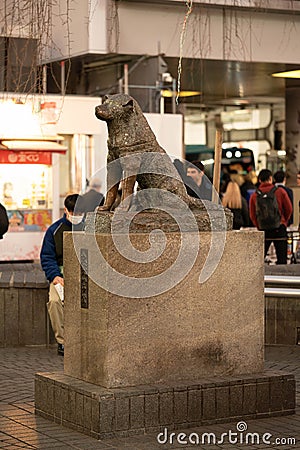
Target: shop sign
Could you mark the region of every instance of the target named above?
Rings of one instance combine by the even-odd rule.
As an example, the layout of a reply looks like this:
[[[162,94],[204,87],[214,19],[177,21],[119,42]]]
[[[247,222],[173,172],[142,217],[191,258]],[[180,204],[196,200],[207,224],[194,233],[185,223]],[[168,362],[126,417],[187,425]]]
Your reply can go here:
[[[9,226],[9,232],[35,231],[46,231],[46,230],[52,222],[52,210],[8,210]]]
[[[0,150],[0,164],[39,164],[52,165],[52,156],[50,152],[44,152],[18,151]]]

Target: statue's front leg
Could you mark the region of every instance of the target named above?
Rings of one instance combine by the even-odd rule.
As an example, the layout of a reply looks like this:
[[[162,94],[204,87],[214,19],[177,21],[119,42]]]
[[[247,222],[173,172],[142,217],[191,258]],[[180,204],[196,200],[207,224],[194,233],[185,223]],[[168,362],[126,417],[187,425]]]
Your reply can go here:
[[[118,191],[119,184],[121,179],[122,169],[119,161],[115,160],[112,162],[108,162],[107,169],[107,192],[105,197],[105,201],[103,205],[98,207],[97,211],[110,211],[116,200]]]
[[[127,211],[130,209],[132,197],[133,192],[136,179],[136,175],[132,176],[130,176],[122,180],[122,189],[121,202],[119,206],[118,207],[119,210]]]
[[[118,190],[118,184],[116,184],[109,189],[106,194],[105,201],[103,205],[98,207],[97,211],[110,211],[110,210],[114,203],[116,199]]]
[[[122,168],[123,172],[122,185],[122,189],[121,202],[117,209],[127,211],[130,209],[132,199],[132,195],[134,191],[134,187],[141,163],[141,154],[133,154],[126,157],[122,159]]]

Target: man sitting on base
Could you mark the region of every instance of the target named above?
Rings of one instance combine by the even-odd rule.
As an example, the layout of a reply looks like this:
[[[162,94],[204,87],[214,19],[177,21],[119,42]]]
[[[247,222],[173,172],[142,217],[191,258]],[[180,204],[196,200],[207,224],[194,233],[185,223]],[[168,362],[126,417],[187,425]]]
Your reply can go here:
[[[63,232],[75,230],[79,231],[83,229],[83,215],[78,204],[81,197],[79,194],[73,194],[66,197],[64,203],[64,216],[52,224],[46,231],[43,242],[40,255],[41,264],[47,278],[50,283],[49,294],[49,300],[47,304],[48,311],[51,323],[58,346],[58,354],[64,355],[64,345],[63,306],[63,298],[61,294],[64,285],[63,272]],[[75,204],[76,206],[76,216],[75,213]]]
[[[186,172],[187,178],[191,179],[192,183],[189,181],[186,185],[187,192],[190,196],[199,198],[203,200],[212,200],[212,186],[208,179],[204,173],[204,164],[200,161],[194,161],[187,164],[187,174]]]

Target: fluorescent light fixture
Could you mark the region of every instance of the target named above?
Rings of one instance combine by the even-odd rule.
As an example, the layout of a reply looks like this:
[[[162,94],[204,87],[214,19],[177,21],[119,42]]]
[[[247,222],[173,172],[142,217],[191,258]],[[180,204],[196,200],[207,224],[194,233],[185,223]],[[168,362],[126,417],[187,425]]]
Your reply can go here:
[[[286,78],[300,78],[300,69],[296,70],[294,70],[283,72],[273,73],[272,75],[273,77]]]
[[[240,115],[251,114],[251,110],[247,109],[238,109],[240,110],[235,110],[231,112],[234,113],[236,115]]]
[[[285,156],[286,155],[286,151],[284,150],[280,150],[277,152],[278,156]]]
[[[200,161],[202,162],[204,166],[214,164],[214,159],[210,158],[210,159]]]
[[[201,92],[197,91],[180,91],[178,95],[180,97],[188,97],[201,95]],[[177,96],[177,91],[173,91],[165,89],[161,91],[161,95],[164,97],[168,97]]]

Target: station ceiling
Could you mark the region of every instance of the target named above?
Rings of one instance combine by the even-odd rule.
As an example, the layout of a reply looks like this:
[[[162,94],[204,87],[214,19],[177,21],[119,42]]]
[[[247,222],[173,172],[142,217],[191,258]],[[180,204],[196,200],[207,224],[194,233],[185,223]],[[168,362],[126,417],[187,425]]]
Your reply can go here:
[[[193,106],[199,106],[204,109],[214,109],[218,107],[234,106],[265,105],[284,103],[286,88],[292,86],[300,86],[300,79],[272,78],[272,73],[281,72],[300,68],[300,65],[257,62],[243,62],[219,60],[195,59],[187,59],[182,60],[181,91],[197,91],[201,93],[194,97],[181,98],[180,103]],[[148,59],[149,55],[132,55],[108,54],[106,55],[87,55],[82,58],[74,58],[72,62],[81,64],[84,70],[92,77],[101,79],[101,74],[107,73],[106,82],[101,84],[102,89],[91,94],[102,94],[115,92],[118,88],[117,78],[122,76],[124,64],[128,64],[130,73],[131,67],[136,67],[143,58]],[[167,70],[174,79],[178,80],[178,58],[173,58],[162,55],[162,59],[166,62]],[[155,84],[146,79],[147,71],[139,78],[140,84]]]
[[[198,97],[185,98],[184,102],[210,108],[218,106],[232,106],[255,105],[283,103],[285,99],[285,93],[286,87],[293,86],[300,86],[300,80],[277,78],[272,77],[272,73],[296,69],[295,65],[268,63],[240,62],[213,60],[183,60],[182,64],[181,85],[181,89],[202,92]],[[178,59],[172,58],[165,58],[172,76],[177,77]]]

